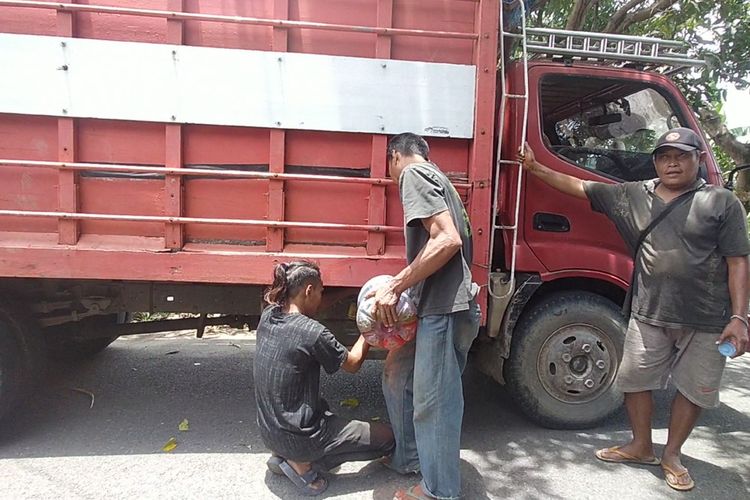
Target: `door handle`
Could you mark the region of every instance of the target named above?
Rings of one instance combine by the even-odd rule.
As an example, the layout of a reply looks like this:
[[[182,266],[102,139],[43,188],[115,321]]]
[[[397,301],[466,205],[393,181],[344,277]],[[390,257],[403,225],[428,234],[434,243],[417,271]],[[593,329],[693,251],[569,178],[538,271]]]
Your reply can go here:
[[[535,213],[533,219],[533,226],[535,230],[550,232],[570,232],[570,223],[567,217],[558,214],[542,213]]]

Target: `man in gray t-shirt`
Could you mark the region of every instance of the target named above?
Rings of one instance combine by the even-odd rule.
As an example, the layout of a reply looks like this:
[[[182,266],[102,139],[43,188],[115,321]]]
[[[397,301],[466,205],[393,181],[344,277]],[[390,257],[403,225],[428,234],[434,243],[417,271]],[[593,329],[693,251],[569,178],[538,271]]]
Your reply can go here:
[[[661,465],[668,486],[681,491],[692,489],[695,483],[680,459],[680,450],[693,428],[702,409],[719,406],[718,392],[725,361],[715,344],[729,341],[736,349],[735,357],[744,354],[748,344],[748,282],[750,276],[747,256],[750,252],[744,209],[734,194],[721,187],[708,185],[698,177],[700,163],[705,160],[705,145],[696,133],[685,127],[666,132],[657,142],[653,157],[658,179],[618,184],[588,182],[552,170],[538,163],[528,145],[522,157],[526,170],[560,191],[590,201],[592,209],[605,215],[613,222],[634,256],[634,274],[631,286],[630,319],[617,378],[618,385],[623,391],[633,433],[632,441],[624,445],[598,450],[595,457],[606,462]],[[673,402],[667,443],[660,459],[655,457],[651,436],[652,390],[663,388],[670,378],[678,390]]]
[[[422,281],[409,288],[409,293],[418,306],[418,315],[447,314],[468,309],[468,305],[475,294],[472,290],[471,272],[467,263],[472,261],[473,250],[470,227],[467,214],[460,198],[454,187],[436,165],[430,162],[411,163],[403,171],[398,179],[400,195],[404,213],[406,252],[407,262],[413,263],[430,239],[430,234],[421,221],[447,211],[461,239],[461,249],[457,252],[439,269]]]
[[[422,482],[408,489],[396,492],[395,498],[458,498],[460,494],[459,454],[463,404],[461,377],[469,349],[478,332],[480,313],[474,298],[479,288],[471,280],[472,242],[469,221],[458,193],[447,178],[429,158],[429,147],[424,139],[414,134],[407,133],[394,136],[388,144],[387,154],[390,176],[398,185],[404,214],[407,266],[387,285],[375,292],[375,315],[388,326],[396,322],[395,306],[401,293],[407,290],[417,303],[418,323],[416,341],[388,353],[383,377],[383,389],[396,442],[396,449],[387,465],[401,473],[422,471]]]

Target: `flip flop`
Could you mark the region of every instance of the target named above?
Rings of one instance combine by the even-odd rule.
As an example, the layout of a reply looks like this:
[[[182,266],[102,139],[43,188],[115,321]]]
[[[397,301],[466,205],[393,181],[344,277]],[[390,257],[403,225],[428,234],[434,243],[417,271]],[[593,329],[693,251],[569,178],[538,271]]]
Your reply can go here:
[[[686,468],[683,472],[678,472],[665,464],[660,464],[665,475],[665,482],[672,488],[679,491],[689,491],[695,487],[695,482],[689,474],[689,472]],[[686,475],[690,482],[682,484],[678,481]]]
[[[302,475],[298,474],[289,463],[283,460],[278,465],[285,476],[287,476],[298,489],[301,494],[305,496],[316,496],[321,494],[328,488],[328,481],[312,468]],[[315,488],[314,483],[320,479],[321,486]]]
[[[285,475],[279,464],[285,460],[281,457],[276,455],[272,455],[266,462],[267,467],[269,471],[276,475]]]
[[[616,446],[597,450],[595,453],[596,458],[605,462],[616,463],[630,463],[644,465],[661,465],[661,460],[657,457],[653,457],[649,459],[639,458],[622,451],[620,446]],[[603,453],[615,454],[617,458],[607,457]]]
[[[396,491],[394,495],[393,500],[432,500],[435,498],[423,493],[419,493],[415,490],[421,485],[417,484],[405,490],[400,490]]]

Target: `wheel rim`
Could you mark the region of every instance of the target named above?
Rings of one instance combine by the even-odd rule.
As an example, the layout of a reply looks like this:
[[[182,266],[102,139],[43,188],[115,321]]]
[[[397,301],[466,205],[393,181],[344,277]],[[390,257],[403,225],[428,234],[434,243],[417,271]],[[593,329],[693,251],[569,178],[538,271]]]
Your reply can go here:
[[[542,385],[549,395],[562,402],[573,404],[581,404],[589,402],[597,398],[611,386],[616,372],[617,362],[617,351],[614,343],[604,331],[590,324],[571,324],[559,329],[551,334],[540,349],[537,361],[537,372]]]

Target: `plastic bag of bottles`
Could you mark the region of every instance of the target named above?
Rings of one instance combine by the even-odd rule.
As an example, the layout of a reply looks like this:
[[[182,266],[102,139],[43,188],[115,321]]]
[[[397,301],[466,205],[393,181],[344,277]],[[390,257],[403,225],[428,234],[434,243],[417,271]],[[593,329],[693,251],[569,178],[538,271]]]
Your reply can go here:
[[[373,297],[365,299],[367,295],[385,285],[393,277],[388,275],[380,275],[369,280],[362,288],[358,296],[356,321],[359,330],[370,345],[390,350],[398,348],[410,341],[416,336],[417,323],[416,308],[412,300],[406,293],[402,293],[396,308],[397,316],[397,323],[391,327],[386,327],[373,316],[372,312],[375,301]]]

